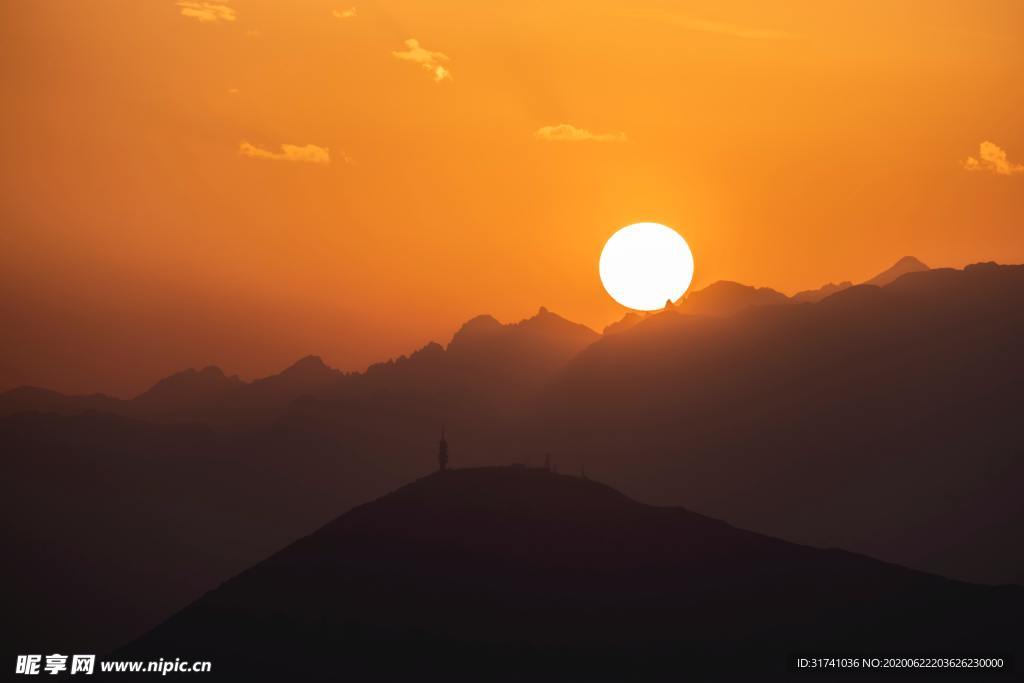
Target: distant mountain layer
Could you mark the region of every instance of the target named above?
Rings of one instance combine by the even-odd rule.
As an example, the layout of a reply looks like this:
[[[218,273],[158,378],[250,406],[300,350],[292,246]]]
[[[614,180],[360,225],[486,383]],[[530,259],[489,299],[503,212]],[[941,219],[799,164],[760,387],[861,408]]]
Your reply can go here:
[[[817,289],[801,291],[789,297],[770,288],[758,288],[728,281],[718,281],[701,290],[694,291],[669,309],[687,314],[725,317],[753,307],[783,305],[793,303],[815,303],[853,286],[852,282],[829,283]],[[904,257],[888,269],[862,284],[880,287],[886,286],[906,274],[928,270],[927,266],[913,257]],[[621,320],[608,326],[604,332],[610,334],[619,333],[642,319],[643,315],[630,312]]]
[[[865,282],[864,284],[882,287],[887,286],[901,277],[906,274],[920,272],[929,270],[928,266],[919,260],[910,256],[901,259],[893,266]]]
[[[464,374],[474,367],[518,378],[516,400],[543,383],[547,376],[600,337],[590,329],[541,308],[536,316],[514,324],[502,324],[488,314],[474,317],[457,331],[446,349],[433,343],[413,354],[417,363],[407,365],[405,356],[372,366],[364,376],[344,373],[326,366],[318,356],[307,356],[280,373],[248,383],[235,376],[227,377],[220,368],[187,369],[163,379],[134,399],[122,400],[102,395],[70,396],[34,387],[23,387],[0,393],[0,416],[32,411],[71,415],[94,411],[148,419],[197,420],[234,423],[254,422],[281,414],[290,404],[303,397],[340,397],[363,391],[369,377],[394,377],[387,369],[397,366],[424,368],[431,357],[435,372],[449,375],[459,367]],[[829,284],[819,289],[797,293],[792,299],[770,288],[757,288],[723,280],[693,293],[672,309],[687,314],[724,317],[753,307],[816,302],[849,287],[851,283]],[[927,269],[926,265],[910,256],[865,283],[883,287],[905,274]],[[624,332],[648,316],[631,312],[605,329],[606,335]],[[467,381],[459,381],[456,387],[466,389]]]
[[[1024,393],[1024,360],[1019,347],[1024,335],[1024,267],[980,264],[962,270],[942,269],[909,273],[885,287],[854,286],[811,305],[752,308],[728,318],[701,318],[672,311],[649,317],[625,333],[606,337],[576,356],[536,402],[535,447],[555,451],[563,462],[580,463],[646,500],[684,503],[696,510],[752,529],[804,543],[839,546],[909,566],[980,581],[1024,583],[1024,547],[1017,540],[1024,526],[1024,461],[1020,450],[1018,397]]]
[[[796,293],[791,298],[794,303],[816,303],[827,297],[853,286],[852,282],[848,281],[844,281],[839,283],[829,283],[815,290],[807,290]]]
[[[227,377],[218,366],[185,370],[163,379],[134,399],[122,400],[104,396],[68,396],[44,389],[22,387],[0,394],[0,416],[32,411],[71,415],[93,412],[106,412],[140,419],[201,421],[219,424],[249,424],[282,416],[294,402],[304,398],[354,399],[394,397],[418,398],[425,383],[428,390],[445,387],[469,400],[481,399],[490,404],[514,404],[540,389],[542,382],[577,353],[600,337],[596,332],[541,308],[535,316],[517,323],[503,325],[490,316],[477,316],[456,332],[446,350],[434,342],[410,355],[370,366],[365,373],[344,373],[328,367],[316,355],[303,358],[281,373],[247,383],[235,376]],[[501,382],[506,390],[496,401],[480,395],[488,393],[495,382]]]
[[[431,475],[344,515],[218,587],[117,655],[134,659],[173,655],[215,661],[219,680],[294,679],[410,680],[491,679],[593,680],[594,676],[677,680],[706,669],[718,680],[740,676],[776,677],[785,673],[790,652],[819,650],[1024,653],[1016,624],[1024,606],[1024,589],[979,587],[940,579],[843,552],[802,547],[744,531],[679,508],[658,508],[636,503],[603,484],[537,469],[509,467],[449,471]]]
[[[789,299],[783,294],[769,288],[756,288],[732,282],[719,281],[702,290],[690,294],[683,303],[678,305],[678,310],[687,314],[725,316],[732,315],[741,310],[756,306],[769,306],[789,303]]]

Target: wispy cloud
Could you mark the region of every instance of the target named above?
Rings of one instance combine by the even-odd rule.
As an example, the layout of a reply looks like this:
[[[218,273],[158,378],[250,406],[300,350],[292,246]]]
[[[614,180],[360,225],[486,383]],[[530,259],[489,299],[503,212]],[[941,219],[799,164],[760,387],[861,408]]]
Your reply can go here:
[[[647,19],[675,26],[690,31],[721,35],[734,38],[775,41],[801,39],[802,35],[778,29],[713,20],[683,15],[655,12],[634,11],[629,12],[629,16]]]
[[[203,23],[210,23],[222,21],[232,22],[236,20],[237,14],[235,10],[227,5],[223,4],[190,0],[179,0],[176,4],[181,10],[181,14],[186,17],[198,20]]]
[[[408,61],[418,64],[433,75],[435,82],[440,82],[451,79],[451,72],[440,63],[449,61],[449,57],[442,52],[428,50],[422,47],[418,40],[411,38],[404,41],[407,51],[392,51],[393,56],[401,60]]]
[[[331,161],[330,154],[328,148],[310,144],[304,146],[287,144],[280,145],[281,152],[276,152],[255,146],[247,141],[240,142],[239,153],[244,156],[251,158],[278,161],[319,164],[328,165]],[[348,162],[347,156],[342,155],[343,159]]]
[[[357,15],[357,10],[354,6],[346,9],[336,9],[332,10],[331,15],[335,18],[341,20],[355,18]]]
[[[583,142],[587,141],[598,142],[608,142],[623,143],[627,141],[625,132],[603,133],[596,133],[565,123],[541,127],[534,133],[534,138],[541,141],[550,142]]]
[[[979,146],[979,158],[969,156],[962,163],[963,168],[969,171],[986,172],[998,175],[1007,175],[1024,174],[1024,164],[1009,162],[1007,152],[991,141],[982,141]]]

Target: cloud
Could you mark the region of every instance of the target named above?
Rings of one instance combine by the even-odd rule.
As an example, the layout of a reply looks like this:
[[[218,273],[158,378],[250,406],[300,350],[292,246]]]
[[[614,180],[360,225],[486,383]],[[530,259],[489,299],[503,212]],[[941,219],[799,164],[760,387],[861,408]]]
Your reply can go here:
[[[357,17],[357,11],[355,7],[351,7],[346,9],[336,9],[332,10],[331,15],[335,18],[341,20],[353,18]]]
[[[565,123],[555,125],[542,127],[534,132],[534,138],[541,141],[550,142],[582,142],[582,141],[623,143],[628,140],[624,132],[606,133],[596,133]]]
[[[1024,164],[1012,163],[1008,160],[1007,152],[991,141],[982,141],[979,146],[979,158],[969,156],[962,164],[963,168],[969,171],[987,172],[998,175],[1007,175],[1024,174]]]
[[[178,0],[176,5],[181,8],[181,13],[183,16],[195,19],[203,23],[210,23],[222,21],[234,22],[237,17],[236,11],[232,8],[224,4],[189,0]]]
[[[259,159],[329,165],[331,160],[328,148],[310,144],[304,146],[285,144],[280,145],[281,152],[275,152],[255,146],[245,140],[240,144],[239,153],[244,156]],[[349,162],[348,158],[343,154],[343,161]]]
[[[392,55],[401,60],[413,62],[420,65],[432,74],[436,83],[451,79],[451,72],[440,63],[449,61],[449,57],[441,52],[428,50],[420,46],[418,40],[410,38],[403,42],[408,49],[404,51],[393,51]]]

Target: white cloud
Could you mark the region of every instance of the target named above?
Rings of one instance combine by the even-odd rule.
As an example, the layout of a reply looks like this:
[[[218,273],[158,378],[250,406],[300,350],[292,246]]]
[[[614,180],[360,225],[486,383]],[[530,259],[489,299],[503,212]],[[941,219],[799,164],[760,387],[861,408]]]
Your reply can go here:
[[[623,143],[628,140],[624,132],[604,133],[596,133],[565,123],[542,127],[533,133],[535,139],[547,142],[584,142],[582,141]]]
[[[449,61],[449,57],[443,52],[427,50],[420,45],[418,40],[410,38],[404,41],[407,51],[392,51],[393,56],[401,60],[408,61],[418,64],[433,75],[435,82],[440,82],[451,79],[451,72],[440,63]]]
[[[963,168],[969,171],[989,172],[998,175],[1007,175],[1024,174],[1024,164],[1010,162],[1006,152],[996,144],[989,141],[982,141],[979,146],[979,158],[969,156],[962,164]]]
[[[250,158],[303,163],[321,164],[326,165],[331,163],[329,148],[309,144],[303,146],[287,144],[280,145],[281,151],[275,152],[255,146],[247,141],[240,142],[239,153]],[[342,153],[343,161],[349,162],[348,158]]]
[[[357,10],[354,6],[346,9],[336,9],[332,10],[331,15],[335,18],[341,20],[355,18],[357,15]]]
[[[236,10],[224,4],[190,0],[179,0],[176,4],[181,10],[181,14],[186,17],[195,19],[203,23],[213,23],[221,21],[234,22],[237,17]]]

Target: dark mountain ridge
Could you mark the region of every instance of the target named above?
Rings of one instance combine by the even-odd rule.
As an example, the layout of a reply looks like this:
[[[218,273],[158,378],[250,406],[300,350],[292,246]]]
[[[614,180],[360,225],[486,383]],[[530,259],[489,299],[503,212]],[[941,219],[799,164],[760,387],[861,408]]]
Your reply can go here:
[[[1013,628],[1024,605],[1024,589],[982,587],[945,580],[843,552],[802,547],[744,531],[680,508],[659,508],[640,504],[597,482],[518,466],[437,472],[349,512],[215,589],[120,653],[129,658],[155,657],[165,653],[217,661],[219,679],[270,680],[284,675],[309,680],[334,678],[393,680],[445,678],[563,680],[640,678],[677,680],[680,672],[712,671],[717,680],[754,675],[783,676],[791,652],[833,648],[848,651],[982,651],[1010,653],[1022,648]]]

